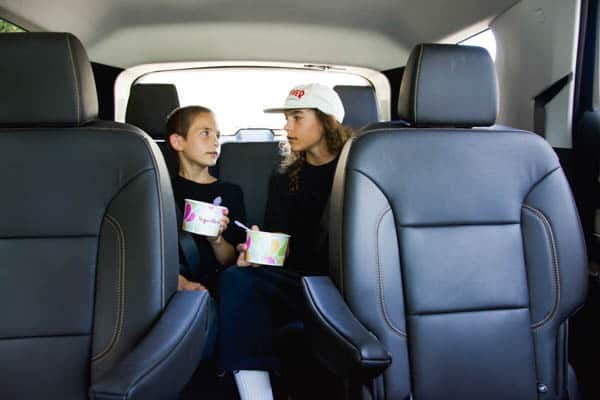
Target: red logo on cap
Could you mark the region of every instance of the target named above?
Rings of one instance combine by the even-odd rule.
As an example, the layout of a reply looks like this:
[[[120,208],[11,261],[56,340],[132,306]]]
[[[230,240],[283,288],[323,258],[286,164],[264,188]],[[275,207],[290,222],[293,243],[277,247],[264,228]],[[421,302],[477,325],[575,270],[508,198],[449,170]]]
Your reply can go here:
[[[304,90],[298,89],[292,89],[289,94],[290,96],[294,96],[300,99],[304,96],[305,92]]]

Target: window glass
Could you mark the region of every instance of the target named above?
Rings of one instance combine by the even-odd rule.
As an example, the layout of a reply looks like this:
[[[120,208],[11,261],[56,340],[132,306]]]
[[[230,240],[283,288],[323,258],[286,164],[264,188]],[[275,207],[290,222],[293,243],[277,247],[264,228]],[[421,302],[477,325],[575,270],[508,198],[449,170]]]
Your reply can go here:
[[[16,25],[13,24],[7,21],[0,18],[0,33],[25,32],[24,31],[24,30]]]
[[[273,130],[275,134],[279,134],[285,123],[283,114],[267,114],[262,111],[266,108],[281,106],[289,91],[295,85],[305,83],[317,82],[331,87],[339,85],[369,86],[369,81],[362,77],[351,73],[280,68],[245,68],[233,67],[228,68],[199,69],[155,72],[146,75],[139,79],[136,83],[173,83],[177,88],[181,106],[194,105],[206,106],[215,112],[222,135],[233,135],[242,130]]]

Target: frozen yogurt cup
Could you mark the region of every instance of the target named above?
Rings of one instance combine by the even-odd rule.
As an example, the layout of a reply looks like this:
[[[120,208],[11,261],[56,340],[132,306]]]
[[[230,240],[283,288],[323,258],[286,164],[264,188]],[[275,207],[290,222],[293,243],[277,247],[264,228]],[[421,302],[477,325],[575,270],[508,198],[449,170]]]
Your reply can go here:
[[[247,235],[246,244],[247,248],[246,257],[246,261],[257,264],[276,266],[282,266],[284,263],[289,239],[290,235],[279,233],[274,233],[259,231],[247,231]]]
[[[214,237],[218,236],[223,213],[225,208],[220,206],[214,205],[210,203],[189,199],[185,199],[185,204],[182,228],[185,231],[196,234],[210,237]]]

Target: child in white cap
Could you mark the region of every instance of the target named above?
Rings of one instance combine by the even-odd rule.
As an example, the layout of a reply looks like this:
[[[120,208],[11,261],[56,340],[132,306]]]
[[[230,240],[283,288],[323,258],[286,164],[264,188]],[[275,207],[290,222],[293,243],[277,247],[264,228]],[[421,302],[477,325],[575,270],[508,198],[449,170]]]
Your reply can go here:
[[[265,215],[265,231],[290,234],[289,254],[283,267],[250,265],[245,259],[246,244],[239,244],[237,265],[222,272],[219,283],[219,327],[220,343],[219,366],[223,372],[233,372],[241,399],[273,399],[268,371],[278,371],[281,366],[280,358],[273,347],[274,336],[278,330],[290,323],[302,319],[305,303],[302,292],[301,277],[305,275],[328,275],[328,250],[326,226],[327,206],[339,154],[344,144],[351,137],[351,130],[341,124],[344,117],[344,107],[337,93],[327,86],[313,83],[293,87],[282,106],[264,111],[284,113],[286,120],[285,128],[289,145],[279,170],[271,179]]]

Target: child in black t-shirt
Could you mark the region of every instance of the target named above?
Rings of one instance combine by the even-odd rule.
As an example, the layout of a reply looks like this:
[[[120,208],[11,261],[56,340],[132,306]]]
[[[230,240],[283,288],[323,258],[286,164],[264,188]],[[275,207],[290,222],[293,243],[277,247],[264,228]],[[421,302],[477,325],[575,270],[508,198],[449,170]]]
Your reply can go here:
[[[210,109],[199,106],[189,106],[174,110],[168,118],[167,124],[166,139],[170,149],[176,152],[178,161],[178,173],[172,181],[176,205],[183,211],[185,198],[211,203],[219,196],[221,200],[221,206],[226,207],[221,223],[220,234],[216,237],[208,237],[192,234],[199,251],[200,266],[190,266],[188,276],[179,275],[179,290],[202,290],[207,288],[213,293],[215,288],[217,272],[220,267],[230,265],[235,261],[236,253],[232,244],[243,242],[246,234],[238,229],[226,230],[231,218],[245,222],[245,213],[241,188],[236,185],[220,181],[209,173],[209,167],[216,165],[220,150],[220,136],[214,116]]]
[[[308,84],[295,86],[289,93],[283,106],[265,111],[285,113],[288,150],[282,162],[282,171],[273,175],[269,187],[264,227],[266,231],[290,233],[289,252],[284,267],[251,265],[245,258],[247,247],[243,241],[236,247],[240,254],[236,266],[223,271],[219,279],[219,314],[236,318],[219,318],[219,370],[233,374],[241,400],[256,399],[273,399],[269,372],[282,370],[282,359],[286,358],[283,353],[303,348],[297,336],[292,336],[286,346],[275,346],[275,339],[307,314],[307,304],[304,298],[301,280],[304,275],[329,274],[327,233],[323,228],[328,220],[327,207],[339,155],[344,144],[351,136],[351,129],[342,125],[345,112],[340,98],[334,90],[321,84]],[[313,398],[318,390],[321,398],[327,388],[323,382],[313,385],[300,385],[294,389],[298,396]],[[313,374],[309,380],[314,383],[323,377],[312,368],[305,368],[301,365],[287,365],[293,369],[297,367],[300,375]]]

